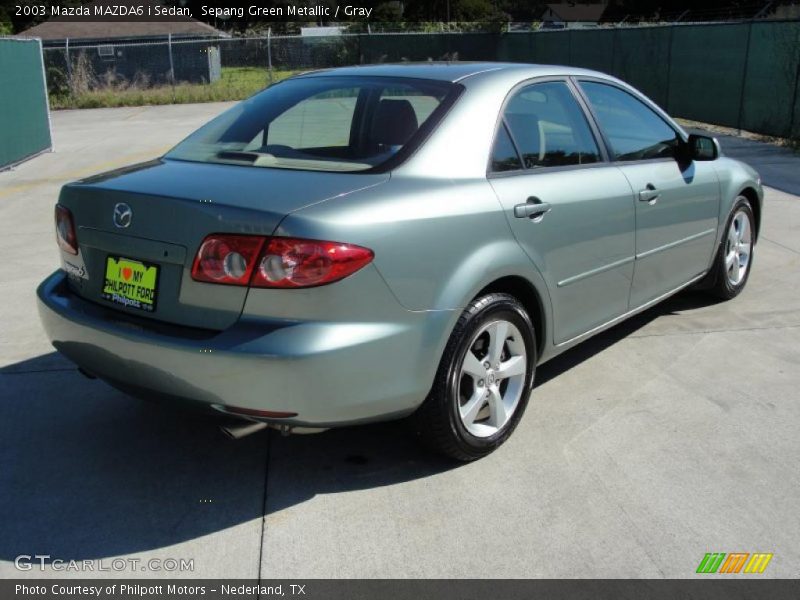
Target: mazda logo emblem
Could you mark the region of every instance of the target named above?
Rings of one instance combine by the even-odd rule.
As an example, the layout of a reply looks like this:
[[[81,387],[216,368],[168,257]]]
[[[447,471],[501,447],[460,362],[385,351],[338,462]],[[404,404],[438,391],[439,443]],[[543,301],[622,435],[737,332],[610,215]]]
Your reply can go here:
[[[133,212],[129,205],[122,203],[117,203],[114,208],[113,215],[113,222],[116,227],[121,228],[126,228],[130,226],[132,219]]]

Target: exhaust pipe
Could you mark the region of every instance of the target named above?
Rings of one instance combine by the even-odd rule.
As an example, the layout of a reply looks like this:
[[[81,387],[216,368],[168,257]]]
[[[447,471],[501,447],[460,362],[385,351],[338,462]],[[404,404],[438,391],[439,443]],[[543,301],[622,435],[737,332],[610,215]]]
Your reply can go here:
[[[241,421],[236,421],[220,425],[220,429],[226,437],[237,440],[267,428],[271,428],[279,431],[283,436],[287,436],[291,434],[314,434],[323,432],[328,430],[328,428],[293,427],[288,425],[273,423]]]
[[[301,427],[290,427],[287,433],[304,435],[312,435],[328,431],[329,428],[323,428]]]
[[[224,435],[231,439],[237,440],[257,432],[268,427],[267,423],[261,422],[253,422],[243,421],[241,422],[236,422],[220,425],[220,429]]]

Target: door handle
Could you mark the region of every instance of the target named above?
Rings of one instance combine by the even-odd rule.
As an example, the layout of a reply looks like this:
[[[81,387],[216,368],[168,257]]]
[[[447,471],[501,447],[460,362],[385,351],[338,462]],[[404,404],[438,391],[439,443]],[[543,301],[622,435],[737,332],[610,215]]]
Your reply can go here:
[[[541,221],[545,214],[551,210],[551,205],[533,196],[528,198],[526,203],[514,206],[514,216],[517,218],[528,218],[535,222]]]
[[[648,202],[649,204],[654,205],[661,194],[656,190],[655,185],[648,183],[645,189],[639,191],[639,200]]]

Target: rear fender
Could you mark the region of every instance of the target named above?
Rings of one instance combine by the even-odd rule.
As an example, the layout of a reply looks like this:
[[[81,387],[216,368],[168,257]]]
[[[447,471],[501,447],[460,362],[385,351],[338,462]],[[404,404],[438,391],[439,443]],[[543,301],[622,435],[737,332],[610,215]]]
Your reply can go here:
[[[542,276],[514,239],[495,241],[481,247],[468,256],[451,275],[443,285],[437,301],[438,306],[453,307],[445,313],[449,317],[442,322],[442,311],[429,311],[430,326],[426,329],[431,332],[440,332],[444,325],[446,335],[438,334],[439,339],[435,346],[436,356],[440,360],[450,336],[464,308],[485,289],[503,278],[516,277],[523,279],[531,285],[540,302],[542,331],[536,331],[537,341],[541,342],[539,362],[546,360],[552,353],[552,339],[551,322],[552,307],[548,289]],[[433,368],[427,375],[432,383],[437,369]]]

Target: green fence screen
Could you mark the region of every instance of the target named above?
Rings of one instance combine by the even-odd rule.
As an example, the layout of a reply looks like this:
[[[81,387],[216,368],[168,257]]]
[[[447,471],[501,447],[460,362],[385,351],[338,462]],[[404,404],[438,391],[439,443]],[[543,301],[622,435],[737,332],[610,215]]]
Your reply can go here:
[[[686,26],[673,29],[669,78],[668,111],[685,118],[737,127],[738,122],[749,31],[749,25],[736,24],[721,26]]]
[[[800,135],[800,98],[798,98],[798,74],[800,70],[800,22],[787,22],[778,27],[772,27],[767,23],[759,23],[752,26],[744,84],[744,99],[741,116],[741,128],[748,130],[783,135],[792,128],[794,137]]]
[[[42,52],[39,40],[28,40],[9,38],[0,38],[0,169],[6,167],[50,148],[51,142],[47,96],[42,64]]]
[[[583,30],[578,29],[496,34],[409,34],[365,36],[360,39],[362,63],[451,59],[466,60],[494,60],[578,66],[612,74],[640,89],[674,116],[777,136],[800,136],[800,98],[798,94],[798,75],[800,71],[800,21],[769,21],[721,24],[681,25]]]

